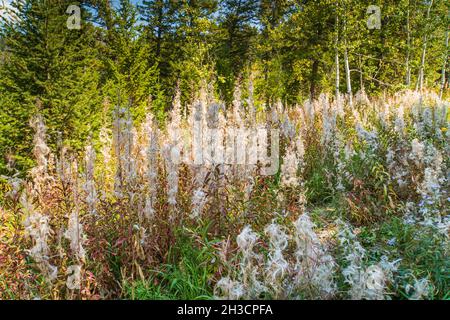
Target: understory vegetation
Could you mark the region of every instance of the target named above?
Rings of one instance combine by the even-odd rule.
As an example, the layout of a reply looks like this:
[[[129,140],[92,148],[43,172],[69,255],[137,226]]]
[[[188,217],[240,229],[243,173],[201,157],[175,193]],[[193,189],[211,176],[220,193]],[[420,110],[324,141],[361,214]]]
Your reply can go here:
[[[87,139],[83,153],[79,154],[62,145],[53,153],[46,144],[46,127],[41,116],[33,117],[35,166],[25,178],[18,173],[2,177],[0,217],[0,298],[5,299],[281,299],[449,299],[448,190],[448,104],[432,93],[402,92],[390,98],[369,100],[362,92],[354,97],[352,106],[344,96],[336,100],[323,95],[317,101],[291,106],[277,103],[272,110],[256,109],[251,103],[244,106],[237,87],[231,111],[226,111],[210,91],[201,90],[195,102],[183,110],[177,93],[167,122],[160,122],[149,112],[141,127],[135,127],[126,107],[116,106],[112,125],[102,127],[99,142]],[[265,161],[250,162],[256,151],[270,154],[277,166],[273,175],[264,174]],[[244,161],[219,161],[218,150],[231,157],[234,149],[242,146]],[[277,140],[261,128],[275,128],[280,133]],[[195,147],[203,149],[203,162],[197,162]],[[201,138],[196,137],[195,123],[203,126]],[[279,139],[279,152],[272,146]]]
[[[356,299],[418,299],[445,300],[450,298],[449,217],[450,150],[449,144],[450,71],[449,54],[449,0],[25,0],[0,0],[0,299]]]

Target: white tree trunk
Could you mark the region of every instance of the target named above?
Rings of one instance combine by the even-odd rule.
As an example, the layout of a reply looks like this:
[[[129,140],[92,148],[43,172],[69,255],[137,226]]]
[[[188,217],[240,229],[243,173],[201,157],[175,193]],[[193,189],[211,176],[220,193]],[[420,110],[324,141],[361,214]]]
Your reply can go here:
[[[347,44],[345,40],[345,49],[344,54],[345,66],[346,78],[347,92],[349,100],[349,103],[352,108],[353,105],[352,89],[351,82],[351,77],[349,64],[348,53]]]
[[[418,80],[416,88],[416,90],[422,91],[423,87],[424,77],[424,70],[426,58],[426,54],[428,37],[427,33],[428,31],[428,27],[426,27],[426,28],[423,40],[423,46],[421,58],[421,62],[419,72]],[[430,4],[427,11],[426,22],[428,23],[429,21],[431,9],[433,4],[433,0],[431,0]]]
[[[449,39],[449,27],[447,26],[446,36],[445,45],[445,55],[442,70],[441,86],[440,91],[440,98],[441,100],[443,95],[446,79],[446,70],[448,57],[449,51],[448,53]],[[450,18],[450,14],[449,12],[449,16]]]
[[[344,61],[345,65],[346,79],[347,93],[350,107],[354,106],[353,105],[353,98],[352,94],[351,77],[349,63],[348,53],[347,38],[347,20],[345,17],[344,22]]]
[[[340,75],[339,54],[339,16],[338,12],[336,12],[336,27],[335,48],[335,92],[336,102],[339,108],[340,102]],[[337,5],[336,10],[337,11],[338,7]]]
[[[411,77],[410,58],[411,43],[410,24],[410,11],[408,6],[407,15],[407,23],[406,27],[407,35],[407,44],[406,63],[406,70],[405,85],[409,87],[411,83]]]

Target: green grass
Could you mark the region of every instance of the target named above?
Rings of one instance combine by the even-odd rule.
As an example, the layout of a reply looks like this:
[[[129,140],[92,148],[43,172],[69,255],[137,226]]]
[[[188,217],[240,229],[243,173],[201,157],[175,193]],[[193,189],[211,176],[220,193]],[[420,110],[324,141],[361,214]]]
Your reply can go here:
[[[199,238],[194,239],[189,232],[184,232],[187,230],[180,230],[177,234],[176,246],[172,247],[168,255],[170,263],[161,266],[158,271],[152,271],[153,276],[148,279],[125,284],[125,299],[150,300],[203,300],[212,299],[213,295],[212,281],[216,267],[215,265],[216,259],[212,243],[206,237],[206,232],[203,233],[201,241]]]
[[[363,226],[358,237],[361,243],[367,250],[369,264],[379,261],[382,255],[387,255],[390,261],[399,260],[394,283],[390,284],[391,299],[408,299],[410,294],[405,291],[405,285],[414,283],[414,279],[428,278],[433,285],[433,291],[430,295],[429,299],[450,299],[450,261],[442,237],[424,227],[405,225],[401,218],[395,216],[390,219],[368,226]],[[144,281],[124,283],[124,299],[151,300],[194,300],[213,299],[213,287],[216,269],[216,258],[213,245],[214,241],[208,240],[207,229],[199,231],[192,231],[185,228],[177,232],[176,244],[168,254],[168,263],[151,272],[152,276]],[[313,210],[312,216],[318,221],[332,219],[339,214],[339,208],[328,207],[320,209]],[[341,290],[347,288],[342,279],[336,279]],[[395,238],[395,244],[388,243]]]
[[[433,291],[429,298],[432,299],[450,299],[450,260],[448,257],[448,248],[445,247],[448,242],[443,239],[444,235],[440,235],[433,230],[423,227],[405,224],[400,217],[395,217],[377,226],[367,227],[363,229],[360,235],[363,246],[370,249],[375,256],[386,254],[389,256],[391,261],[400,259],[397,272],[397,280],[392,289],[396,298],[409,298],[408,294],[404,290],[404,286],[408,283],[412,283],[412,279],[428,278],[433,285]],[[395,240],[394,244],[388,245],[389,240]]]

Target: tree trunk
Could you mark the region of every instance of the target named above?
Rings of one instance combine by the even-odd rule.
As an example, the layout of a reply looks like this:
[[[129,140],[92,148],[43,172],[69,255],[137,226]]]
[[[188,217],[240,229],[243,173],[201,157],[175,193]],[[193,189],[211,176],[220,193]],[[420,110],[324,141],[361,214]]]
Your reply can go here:
[[[311,101],[314,101],[316,97],[316,81],[318,77],[319,63],[318,59],[313,61],[311,77],[310,90],[310,97]]]
[[[338,8],[338,4],[337,2],[336,9],[336,26],[335,47],[335,91],[336,103],[339,108],[340,102],[340,75],[339,54],[339,19]]]
[[[449,27],[447,26],[446,36],[445,45],[445,55],[442,70],[442,75],[440,93],[440,99],[442,99],[443,94],[446,82],[446,71],[448,56],[449,36]],[[450,16],[450,11],[449,13],[449,18]]]
[[[349,103],[352,108],[353,105],[352,89],[351,82],[351,77],[349,63],[348,54],[348,50],[346,45],[344,55],[345,64],[346,78],[347,92],[349,100]]]
[[[411,76],[410,59],[411,43],[410,24],[410,10],[408,5],[407,16],[407,22],[406,26],[407,38],[407,44],[406,63],[406,72],[405,83],[409,88],[411,81]]]
[[[344,21],[344,59],[345,67],[346,79],[347,93],[350,107],[353,107],[353,96],[351,82],[351,77],[349,63],[348,53],[347,36],[347,20],[345,16]]]
[[[339,103],[340,91],[340,70],[339,57],[339,53],[337,48],[336,47],[335,60],[335,74],[336,72],[335,79],[335,94],[337,103]]]
[[[425,28],[425,32],[423,40],[423,46],[421,58],[421,63],[419,71],[419,75],[417,84],[416,89],[416,91],[422,91],[423,87],[424,77],[424,70],[426,58],[426,54],[428,37],[427,32],[428,32],[428,28],[427,26],[429,21],[431,9],[433,4],[433,1],[435,0],[431,0],[430,4],[427,11],[426,22],[427,24]]]

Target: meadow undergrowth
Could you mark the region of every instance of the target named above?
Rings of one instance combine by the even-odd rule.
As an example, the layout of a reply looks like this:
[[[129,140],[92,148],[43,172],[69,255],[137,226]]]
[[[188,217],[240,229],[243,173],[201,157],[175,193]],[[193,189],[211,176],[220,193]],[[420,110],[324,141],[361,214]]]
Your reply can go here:
[[[45,123],[39,115],[33,118],[35,167],[25,175],[12,169],[10,175],[1,178],[0,209],[0,299],[370,299],[448,299],[450,290],[448,249],[449,213],[449,158],[448,103],[431,93],[401,92],[388,99],[369,99],[360,92],[351,107],[343,96],[337,102],[324,95],[317,100],[294,106],[278,103],[267,110],[254,108],[250,100],[242,101],[237,91],[233,106],[228,110],[208,92],[201,91],[191,105],[182,108],[178,92],[166,122],[157,121],[149,112],[143,124],[134,123],[129,109],[116,105],[113,122],[105,122],[98,139],[93,136],[87,141],[84,154],[78,154],[61,144],[56,151],[48,148]],[[277,130],[278,136],[270,136],[265,129]],[[276,168],[271,174],[265,174],[271,164]],[[200,149],[204,153],[200,162],[198,157]],[[273,149],[274,142],[278,142],[279,149]]]

